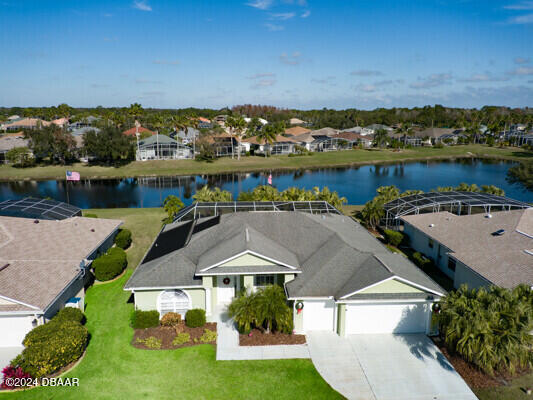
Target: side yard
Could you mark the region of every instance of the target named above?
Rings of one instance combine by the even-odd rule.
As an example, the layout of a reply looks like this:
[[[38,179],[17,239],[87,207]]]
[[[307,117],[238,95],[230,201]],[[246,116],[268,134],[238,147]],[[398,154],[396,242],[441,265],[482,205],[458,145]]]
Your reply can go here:
[[[151,398],[165,399],[184,398],[234,399],[269,398],[289,399],[300,398],[318,399],[341,398],[319,375],[310,360],[280,360],[215,362],[215,347],[208,344],[174,350],[149,351],[132,347],[133,330],[129,325],[129,319],[134,306],[128,302],[129,294],[121,289],[160,228],[164,213],[162,209],[110,209],[106,210],[86,210],[101,217],[122,219],[133,234],[133,246],[128,250],[129,268],[124,276],[117,280],[91,287],[87,292],[86,303],[87,327],[91,336],[84,360],[65,376],[79,379],[79,387],[43,387],[21,392],[1,394],[0,398],[25,399],[59,398],[64,399]]]

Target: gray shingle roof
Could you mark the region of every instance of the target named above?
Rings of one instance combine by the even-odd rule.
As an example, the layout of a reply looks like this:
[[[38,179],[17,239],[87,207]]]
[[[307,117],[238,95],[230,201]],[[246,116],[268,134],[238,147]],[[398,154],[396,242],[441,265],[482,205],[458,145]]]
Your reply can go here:
[[[306,213],[285,212],[244,212],[225,214],[220,217],[220,223],[193,235],[185,247],[139,266],[126,285],[126,289],[145,287],[165,287],[199,285],[201,281],[192,277],[203,269],[249,250],[298,268],[294,270],[278,266],[280,272],[300,272],[295,279],[286,285],[289,296],[314,297],[332,296],[339,298],[396,275],[436,293],[445,293],[445,291],[405,258],[391,253],[354,220],[342,215],[318,215]],[[239,267],[215,267],[206,272],[225,271],[235,273],[255,272],[266,267],[243,266]]]

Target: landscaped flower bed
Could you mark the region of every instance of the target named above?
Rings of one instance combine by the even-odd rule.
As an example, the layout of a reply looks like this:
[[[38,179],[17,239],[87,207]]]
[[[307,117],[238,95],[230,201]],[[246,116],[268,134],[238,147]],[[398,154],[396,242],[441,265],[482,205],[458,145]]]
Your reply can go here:
[[[161,326],[142,329],[136,329],[132,341],[133,346],[140,349],[149,349],[153,350],[162,349],[174,349],[202,344],[216,344],[216,323],[207,323],[200,327],[187,327],[183,321],[177,325],[172,327],[166,326]]]
[[[305,344],[306,342],[305,335],[293,334],[289,334],[277,332],[273,333],[264,333],[260,330],[256,329],[252,329],[249,334],[239,334],[239,342],[240,346],[253,346],[276,345],[286,345]]]

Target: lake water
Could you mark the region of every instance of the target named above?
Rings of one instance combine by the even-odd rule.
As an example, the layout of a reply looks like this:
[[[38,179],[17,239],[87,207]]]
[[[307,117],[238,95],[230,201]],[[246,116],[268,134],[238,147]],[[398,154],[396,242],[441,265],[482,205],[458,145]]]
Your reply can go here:
[[[362,204],[374,197],[376,188],[387,185],[395,185],[402,190],[417,189],[428,191],[439,186],[455,186],[462,182],[473,183],[478,185],[491,184],[504,189],[508,197],[529,202],[533,202],[533,192],[525,190],[521,185],[511,184],[506,181],[507,171],[515,163],[503,161],[468,159],[455,160],[386,164],[351,167],[288,171],[272,171],[273,185],[281,190],[294,186],[310,189],[315,186],[327,186],[332,190],[347,198],[349,204]],[[82,208],[149,207],[159,207],[167,195],[173,194],[181,198],[187,206],[192,202],[192,195],[206,183],[232,192],[235,199],[240,191],[252,189],[259,184],[266,184],[269,171],[254,173],[237,173],[203,176],[199,175],[193,176],[85,180],[68,184],[68,198],[70,203]],[[31,196],[52,198],[67,201],[65,181],[47,180],[49,181],[30,181],[0,182],[0,200]]]

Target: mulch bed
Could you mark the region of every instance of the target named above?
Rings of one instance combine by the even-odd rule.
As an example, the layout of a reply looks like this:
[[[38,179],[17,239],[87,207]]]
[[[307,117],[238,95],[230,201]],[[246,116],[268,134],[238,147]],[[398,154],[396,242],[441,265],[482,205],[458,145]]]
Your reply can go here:
[[[247,334],[239,334],[239,346],[253,346],[276,345],[285,345],[306,344],[305,335],[292,334],[278,333],[271,333],[267,334],[257,329],[254,329],[250,332],[251,336]]]
[[[194,339],[199,338],[204,334],[205,328],[216,332],[217,327],[217,323],[206,323],[203,327],[193,328],[187,327],[182,321],[180,324],[180,332],[190,333],[190,341],[184,344],[177,346],[173,345],[172,342],[177,335],[175,327],[164,327],[162,326],[144,329],[135,329],[133,339],[131,344],[136,348],[143,349],[154,350],[147,347],[142,343],[137,342],[137,339],[146,339],[153,336],[162,341],[160,349],[154,349],[156,350],[175,349],[193,346],[206,343],[198,343],[194,342]],[[216,344],[216,340],[208,343],[211,344]]]
[[[481,389],[482,388],[489,388],[508,385],[509,381],[530,372],[530,370],[519,370],[513,375],[505,373],[496,373],[492,376],[485,373],[466,361],[459,355],[450,353],[450,351],[445,347],[444,342],[437,338],[431,338],[435,344],[465,381],[471,388]]]

